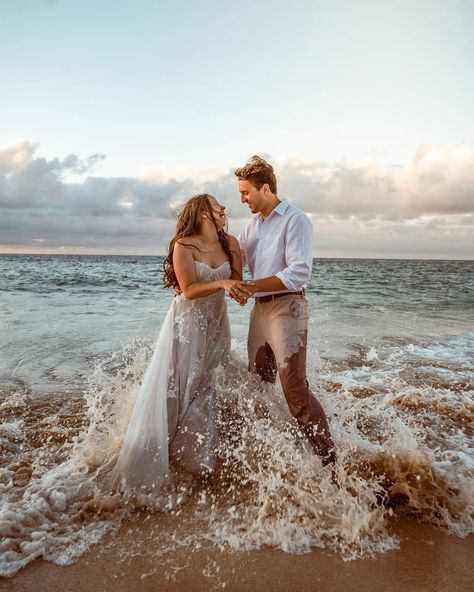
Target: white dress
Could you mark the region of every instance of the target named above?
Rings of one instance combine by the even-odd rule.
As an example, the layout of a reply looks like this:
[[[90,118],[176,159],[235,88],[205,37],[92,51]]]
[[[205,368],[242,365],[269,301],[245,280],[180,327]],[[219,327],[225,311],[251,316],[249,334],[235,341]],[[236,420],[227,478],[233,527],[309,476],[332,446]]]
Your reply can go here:
[[[190,300],[181,295],[175,297],[162,325],[151,360],[144,376],[122,446],[111,474],[112,486],[147,492],[157,491],[167,481],[170,458],[189,472],[196,474],[213,469],[216,461],[216,446],[215,401],[212,383],[213,370],[228,356],[230,349],[230,327],[223,290],[206,297]],[[201,262],[195,262],[198,282],[207,282],[231,277],[231,266],[227,260],[218,269]]]

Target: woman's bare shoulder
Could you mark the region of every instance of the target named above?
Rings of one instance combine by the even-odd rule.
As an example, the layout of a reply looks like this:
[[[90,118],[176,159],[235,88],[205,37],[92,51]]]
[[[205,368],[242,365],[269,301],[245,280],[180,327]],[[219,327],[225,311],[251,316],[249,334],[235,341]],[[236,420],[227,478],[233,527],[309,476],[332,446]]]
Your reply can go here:
[[[198,248],[197,245],[197,241],[195,237],[191,236],[186,236],[188,237],[183,237],[177,240],[175,244],[185,248]]]

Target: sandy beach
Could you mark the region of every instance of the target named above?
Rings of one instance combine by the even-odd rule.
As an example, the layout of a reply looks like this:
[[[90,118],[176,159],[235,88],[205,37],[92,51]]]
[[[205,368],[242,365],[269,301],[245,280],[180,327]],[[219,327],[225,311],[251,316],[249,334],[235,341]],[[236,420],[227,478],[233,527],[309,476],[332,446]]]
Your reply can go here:
[[[317,549],[302,555],[294,555],[270,548],[245,553],[219,549],[211,544],[196,548],[169,544],[172,533],[177,531],[175,517],[173,523],[155,515],[137,514],[134,519],[123,523],[118,532],[107,535],[72,565],[60,566],[38,559],[11,578],[5,578],[0,583],[0,589],[12,592],[65,591],[108,591],[119,592],[136,588],[142,591],[202,591],[223,589],[233,591],[304,591],[315,590],[363,592],[467,592],[472,590],[474,539],[472,535],[465,539],[446,534],[441,530],[406,519],[391,522],[390,529],[400,540],[400,548],[366,559],[345,562],[336,553]],[[155,532],[159,523],[160,533]]]

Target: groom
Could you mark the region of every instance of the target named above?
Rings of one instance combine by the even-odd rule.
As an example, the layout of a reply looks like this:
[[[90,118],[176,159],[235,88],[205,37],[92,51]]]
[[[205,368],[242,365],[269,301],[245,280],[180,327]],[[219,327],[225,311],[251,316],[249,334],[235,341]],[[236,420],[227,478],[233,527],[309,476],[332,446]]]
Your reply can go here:
[[[248,205],[253,217],[238,238],[242,255],[243,265],[247,264],[253,281],[252,285],[243,283],[239,287],[239,300],[244,302],[253,295],[255,303],[251,313],[248,340],[249,369],[259,374],[264,381],[274,383],[278,372],[285,397],[292,414],[307,436],[315,452],[321,456],[323,465],[334,463],[336,456],[326,416],[322,407],[309,388],[306,373],[307,328],[309,316],[308,303],[305,296],[305,287],[311,278],[312,266],[312,224],[304,212],[277,196],[277,181],[271,165],[258,156],[253,156],[249,163],[234,172],[238,179],[241,202]]]

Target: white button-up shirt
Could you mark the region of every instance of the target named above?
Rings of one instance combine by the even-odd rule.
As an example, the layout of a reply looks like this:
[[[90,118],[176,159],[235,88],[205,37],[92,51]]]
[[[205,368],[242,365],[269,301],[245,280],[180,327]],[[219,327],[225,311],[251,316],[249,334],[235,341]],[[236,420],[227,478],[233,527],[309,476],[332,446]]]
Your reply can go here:
[[[243,265],[247,264],[253,280],[261,279],[271,276],[277,276],[286,287],[288,291],[298,291],[305,287],[311,277],[312,269],[312,240],[313,232],[312,223],[303,211],[292,205],[285,198],[272,211],[268,217],[264,219],[260,213],[254,215],[238,238],[242,255]],[[259,296],[286,292],[282,290],[277,292],[256,292],[253,296]]]

